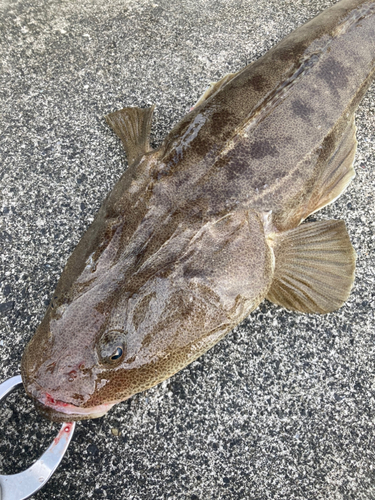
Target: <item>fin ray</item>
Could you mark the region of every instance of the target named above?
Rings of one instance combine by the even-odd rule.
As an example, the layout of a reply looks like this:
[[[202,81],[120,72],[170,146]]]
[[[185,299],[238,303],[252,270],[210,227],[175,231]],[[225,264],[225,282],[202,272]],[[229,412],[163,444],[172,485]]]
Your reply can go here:
[[[322,221],[313,223],[308,223],[294,229],[275,235],[270,238],[275,254],[275,266],[274,279],[267,295],[268,300],[292,310],[304,312],[327,313],[341,307],[348,297],[354,280],[355,258],[355,253],[350,241],[343,221]]]
[[[149,139],[151,127],[152,117],[154,106],[144,109],[135,107],[124,108],[109,114],[105,118],[108,124],[121,140],[124,146],[128,158],[129,166],[140,156],[152,150],[149,143]]]
[[[191,109],[195,108],[201,104],[218,91],[238,74],[239,73],[227,73],[223,78],[216,82],[211,82],[208,87],[203,94]]]

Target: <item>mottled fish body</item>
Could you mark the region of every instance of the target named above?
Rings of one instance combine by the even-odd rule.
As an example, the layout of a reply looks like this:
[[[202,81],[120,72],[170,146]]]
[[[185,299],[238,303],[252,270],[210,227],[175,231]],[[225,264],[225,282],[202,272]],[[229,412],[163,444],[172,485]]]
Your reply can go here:
[[[259,60],[211,85],[190,113],[170,132],[159,149],[152,151],[149,145],[152,109],[128,108],[110,114],[106,120],[123,141],[130,165],[100,208],[99,213],[68,261],[45,316],[22,358],[22,376],[27,393],[34,398],[41,412],[53,420],[95,418],[105,413],[111,406],[170,377],[210,348],[243,319],[265,298],[294,311],[325,313],[339,308],[347,299],[354,279],[355,257],[343,220],[299,224],[309,215],[335,200],[345,189],[354,176],[353,163],[356,146],[354,112],[375,75],[375,2],[342,0],[291,34]]]

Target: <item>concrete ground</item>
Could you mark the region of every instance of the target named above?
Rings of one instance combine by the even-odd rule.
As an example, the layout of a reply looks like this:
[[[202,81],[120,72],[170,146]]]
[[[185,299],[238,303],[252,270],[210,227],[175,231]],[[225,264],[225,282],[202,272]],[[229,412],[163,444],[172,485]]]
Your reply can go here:
[[[105,418],[79,423],[65,459],[54,476],[35,499],[221,500],[238,499],[265,500],[370,500],[375,498],[375,301],[374,290],[375,202],[375,89],[373,85],[356,113],[359,145],[356,161],[357,176],[343,197],[315,216],[320,219],[344,218],[358,256],[356,280],[349,302],[337,312],[325,316],[293,314],[266,302],[215,348],[168,381],[115,407]],[[334,2],[326,0],[93,0],[0,0],[1,65],[0,78],[0,178],[2,193],[0,228],[1,263],[0,278],[0,380],[18,373],[22,351],[41,319],[65,262],[105,197],[126,166],[126,159],[119,142],[104,122],[103,115],[124,106],[156,105],[152,139],[155,146],[197,100],[209,83],[261,56],[284,36]],[[0,466],[2,473],[15,473],[32,463],[60,428],[41,419],[21,389],[2,404],[0,416]]]

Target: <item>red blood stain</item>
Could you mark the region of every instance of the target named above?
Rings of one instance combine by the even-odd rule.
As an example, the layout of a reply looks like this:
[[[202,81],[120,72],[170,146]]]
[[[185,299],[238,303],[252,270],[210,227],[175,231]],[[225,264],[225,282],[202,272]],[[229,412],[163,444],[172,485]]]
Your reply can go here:
[[[55,400],[50,394],[46,393],[45,395],[45,399],[44,404],[52,406],[59,406],[63,407],[70,406],[69,404],[59,400]]]
[[[54,443],[56,446],[64,435],[64,433],[68,433],[71,431],[73,423],[71,422],[69,422],[65,424],[64,428],[62,428],[57,436],[54,440]]]
[[[55,404],[55,400],[56,399],[52,398],[52,396],[47,393],[46,394],[46,399],[47,403],[54,404]]]

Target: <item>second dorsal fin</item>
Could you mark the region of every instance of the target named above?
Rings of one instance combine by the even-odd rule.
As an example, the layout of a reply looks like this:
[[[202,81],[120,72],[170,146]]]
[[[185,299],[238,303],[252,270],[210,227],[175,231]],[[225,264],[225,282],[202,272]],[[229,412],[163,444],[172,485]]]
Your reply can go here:
[[[108,124],[119,137],[123,144],[128,158],[129,166],[140,156],[152,150],[149,143],[149,139],[152,117],[154,106],[147,108],[130,107],[122,109],[109,114],[105,118]]]
[[[191,109],[195,108],[201,104],[218,91],[238,74],[239,73],[228,73],[220,80],[216,82],[211,82],[203,94]]]

